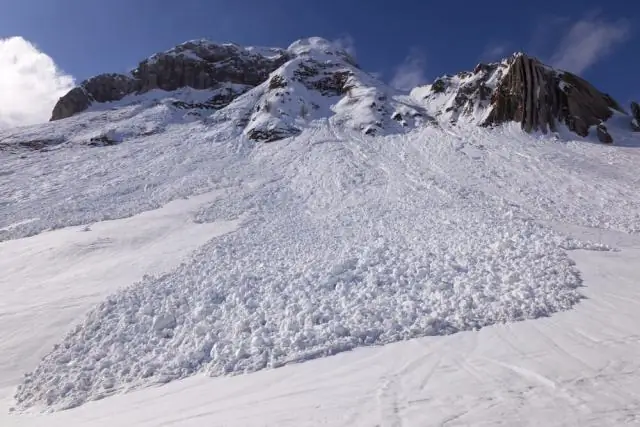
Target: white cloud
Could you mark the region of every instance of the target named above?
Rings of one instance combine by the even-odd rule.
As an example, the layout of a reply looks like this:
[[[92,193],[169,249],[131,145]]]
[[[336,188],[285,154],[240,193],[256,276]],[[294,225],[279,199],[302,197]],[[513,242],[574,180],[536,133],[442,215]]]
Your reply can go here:
[[[343,50],[349,54],[352,58],[356,59],[356,53],[355,42],[352,36],[348,34],[345,34],[332,41],[333,45],[339,49]]]
[[[496,60],[503,58],[507,52],[508,46],[507,44],[490,43],[492,44],[487,45],[481,56],[481,60],[489,61]]]
[[[5,39],[0,39],[0,128],[4,128],[38,123],[47,121],[50,117],[52,109],[58,99],[74,86],[74,78],[61,72],[49,56],[41,52],[32,44],[21,37],[13,37]]]
[[[427,81],[425,74],[425,70],[426,62],[424,54],[418,49],[414,48],[400,65],[396,67],[394,74],[390,82],[390,85],[395,88],[401,90],[410,90],[418,85],[425,84]]]
[[[625,21],[608,22],[596,16],[592,16],[579,21],[572,25],[562,39],[551,59],[551,64],[555,67],[577,73],[581,73],[611,52],[614,46],[627,40],[630,33],[629,24]]]

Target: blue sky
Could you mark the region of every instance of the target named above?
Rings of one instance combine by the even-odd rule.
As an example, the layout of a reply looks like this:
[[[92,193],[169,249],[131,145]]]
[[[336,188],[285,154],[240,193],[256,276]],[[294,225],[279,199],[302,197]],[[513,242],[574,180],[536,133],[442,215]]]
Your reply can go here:
[[[400,86],[431,80],[439,75],[473,68],[477,62],[522,50],[535,55],[549,63],[576,71],[626,104],[629,99],[640,96],[638,73],[640,69],[640,2],[628,0],[609,0],[604,7],[602,1],[582,0],[519,2],[496,0],[490,2],[440,1],[336,0],[314,1],[270,0],[108,0],[5,0],[0,15],[0,38],[21,36],[49,55],[62,70],[79,80],[104,72],[129,70],[145,57],[189,39],[204,38],[219,42],[230,41],[246,45],[270,45],[284,47],[299,38],[316,35],[341,42],[355,49],[358,60],[364,69],[382,74],[383,78]]]

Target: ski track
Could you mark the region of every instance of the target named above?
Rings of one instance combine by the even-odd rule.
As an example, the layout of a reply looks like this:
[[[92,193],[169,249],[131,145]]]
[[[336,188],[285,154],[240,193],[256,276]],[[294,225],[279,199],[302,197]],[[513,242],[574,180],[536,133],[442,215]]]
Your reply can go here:
[[[389,344],[381,348],[358,350],[329,359],[348,360],[354,355],[373,354],[371,379],[362,366],[333,367],[315,388],[288,378],[266,383],[273,392],[268,399],[251,387],[219,397],[237,408],[290,399],[308,409],[303,397],[320,392],[337,406],[327,417],[349,407],[330,397],[335,380],[329,373],[353,379],[356,393],[338,392],[361,410],[348,411],[354,424],[414,425],[426,405],[437,425],[452,425],[508,407],[521,415],[533,407],[548,414],[568,406],[572,419],[635,421],[633,412],[606,412],[625,403],[638,408],[638,391],[632,385],[635,362],[623,358],[609,367],[591,351],[580,357],[580,349],[638,348],[638,335],[626,329],[636,318],[634,310],[620,310],[638,303],[638,292],[598,291],[599,301],[582,300],[580,271],[566,253],[575,249],[607,250],[613,245],[601,244],[602,233],[640,231],[640,198],[634,166],[638,161],[635,145],[615,147],[528,136],[511,126],[490,130],[461,126],[454,135],[435,128],[373,138],[340,129],[326,120],[317,122],[299,136],[275,143],[254,145],[241,138],[224,139],[201,122],[169,125],[162,136],[95,150],[72,146],[24,156],[2,153],[0,238],[8,275],[0,287],[7,290],[24,280],[35,282],[27,293],[17,286],[14,298],[0,306],[0,318],[21,319],[16,307],[35,313],[63,312],[38,347],[30,347],[16,334],[10,336],[4,371],[31,370],[16,391],[16,409],[68,409],[107,397],[116,401],[119,393],[185,378],[203,371],[212,376],[253,372],[269,368],[291,372],[304,368],[287,365],[367,346]],[[104,254],[112,255],[124,247],[130,249],[105,268],[116,268],[155,235],[163,247],[174,238],[151,226],[121,245],[122,237],[94,231],[111,222],[119,226],[171,201],[195,195],[186,214],[169,216],[200,236],[186,239],[178,254],[193,253],[180,264],[168,250],[159,268],[142,263],[100,289],[97,278],[84,294],[61,294],[60,302],[35,304],[46,286],[61,287],[64,281],[92,283],[76,264],[96,265]],[[59,251],[34,264],[50,268],[57,259],[70,260],[57,279],[47,282],[50,271],[31,272],[23,257],[59,245],[53,236],[65,242]],[[205,409],[185,402],[187,415],[163,417],[163,425],[187,425],[231,409]],[[555,320],[579,302],[594,312],[569,329]],[[608,324],[600,317],[615,310],[620,329]],[[570,227],[602,230],[598,236],[569,232]],[[389,354],[388,347],[419,354],[407,358]],[[257,380],[282,374],[269,370],[250,375]],[[91,238],[70,244],[72,233],[89,234]],[[597,386],[608,394],[599,403],[592,396]],[[77,326],[60,339],[60,330],[75,321]],[[450,336],[393,343],[417,337],[454,334]],[[461,384],[471,384],[475,394],[463,394]],[[0,385],[15,385],[15,373]],[[500,323],[546,317],[514,325]],[[502,413],[504,423],[517,421]],[[292,392],[279,391],[293,383]],[[126,234],[141,226],[128,226]]]

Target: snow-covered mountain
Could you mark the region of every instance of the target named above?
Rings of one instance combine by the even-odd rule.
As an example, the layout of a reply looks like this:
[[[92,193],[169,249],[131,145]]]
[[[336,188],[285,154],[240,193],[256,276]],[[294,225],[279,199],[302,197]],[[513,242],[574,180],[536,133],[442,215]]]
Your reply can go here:
[[[125,99],[130,103],[140,102],[140,98],[151,91],[172,92],[158,98],[171,98],[187,88],[203,91],[200,102],[176,98],[170,105],[196,115],[208,114],[213,123],[231,123],[252,141],[272,141],[296,135],[314,119],[334,117],[336,124],[360,130],[366,134],[399,133],[420,126],[434,124],[434,117],[449,125],[462,121],[483,126],[491,126],[513,121],[521,123],[524,131],[557,132],[560,125],[584,138],[593,129],[601,142],[614,142],[604,123],[615,114],[626,116],[624,109],[609,96],[574,74],[554,69],[523,53],[517,53],[497,63],[478,64],[473,71],[443,76],[429,85],[415,88],[409,96],[399,93],[360,69],[353,57],[324,39],[315,37],[296,41],[288,49],[244,47],[232,44],[215,44],[204,40],[190,41],[146,59],[129,75],[105,74],[89,79],[60,99],[53,111],[52,120],[59,120],[81,112],[96,104],[111,103]],[[636,128],[633,117],[629,117],[630,129]]]
[[[626,115],[625,111],[610,95],[600,92],[588,82],[569,72],[554,69],[522,53],[518,53],[498,63],[480,64],[471,72],[465,72],[452,76],[443,76],[427,86],[414,89],[412,95],[423,102],[431,114],[453,124],[461,120],[485,126],[491,126],[513,121],[520,123],[524,131],[557,132],[560,125],[565,125],[569,130],[582,137],[588,136],[593,127],[600,142],[609,143],[614,142],[604,123],[616,114]]]
[[[640,134],[631,132],[631,119],[614,100],[572,74],[553,70],[522,54],[401,93],[361,70],[353,58],[324,39],[309,38],[282,49],[190,42],[144,60],[130,75],[102,75],[88,80],[60,100],[48,124],[0,131],[0,248],[15,257],[6,258],[0,315],[11,334],[0,353],[0,372],[16,387],[14,409],[67,409],[122,392],[181,379],[202,372],[215,376],[246,373],[326,356],[361,347],[480,329],[496,324],[550,316],[573,308],[583,300],[581,271],[567,253],[573,250],[609,251],[610,243],[578,236],[569,230],[595,229],[629,236],[640,231],[640,179],[637,174]],[[47,331],[36,345],[29,341],[30,329]],[[607,134],[616,144],[593,143]],[[26,315],[11,308],[18,305],[30,308]],[[169,249],[188,254],[178,260]]]
[[[131,103],[139,102],[151,93],[160,90],[171,93],[156,96],[175,109],[183,109],[185,113],[208,117],[211,123],[232,123],[235,129],[254,141],[272,141],[299,134],[302,128],[315,119],[333,117],[336,124],[351,127],[369,135],[387,132],[401,132],[430,122],[424,109],[408,96],[399,93],[360,69],[352,57],[326,40],[315,37],[296,41],[288,49],[242,47],[231,44],[220,45],[201,40],[188,42],[142,61],[130,75],[105,74],[89,79],[60,99],[53,111],[52,120],[62,119],[102,104],[109,105],[116,101]],[[187,88],[200,91],[201,102],[183,99],[179,93]]]

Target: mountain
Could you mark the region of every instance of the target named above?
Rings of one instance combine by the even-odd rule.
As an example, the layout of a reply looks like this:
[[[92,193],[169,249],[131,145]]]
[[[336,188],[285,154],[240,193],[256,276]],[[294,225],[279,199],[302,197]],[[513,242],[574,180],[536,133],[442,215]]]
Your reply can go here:
[[[593,128],[600,142],[614,142],[605,124],[615,114],[627,114],[615,100],[575,74],[554,69],[523,53],[517,53],[497,63],[478,64],[473,71],[443,76],[431,84],[413,89],[409,96],[394,90],[361,69],[349,54],[321,38],[313,37],[294,42],[288,49],[244,47],[233,44],[217,44],[204,40],[190,41],[145,59],[129,74],[104,74],[88,79],[59,100],[53,110],[51,121],[67,118],[98,104],[111,103],[125,99],[134,102],[136,98],[154,91],[172,92],[186,88],[204,91],[199,102],[177,99],[172,102],[173,108],[206,111],[213,123],[232,122],[251,140],[269,142],[295,135],[312,120],[335,116],[336,122],[369,134],[405,132],[417,126],[435,124],[436,120],[449,125],[462,121],[483,126],[492,126],[510,122],[519,122],[525,131],[557,132],[560,125],[585,138]]]
[[[497,125],[508,122],[519,122],[524,131],[556,132],[560,124],[566,125],[569,130],[583,137],[587,136],[591,128],[595,127],[598,138],[602,143],[614,142],[604,123],[617,113],[625,115],[625,110],[609,95],[601,92],[583,79],[569,72],[554,69],[523,53],[517,53],[498,63],[480,64],[471,72],[463,72],[453,76],[445,76],[434,81],[431,85],[414,89],[412,95],[424,102],[430,112],[436,116],[453,123],[463,119],[483,126]]]
[[[553,328],[561,314],[592,302],[572,254],[601,251],[614,258],[612,246],[640,232],[639,156],[640,134],[629,132],[630,117],[588,84],[519,55],[401,93],[362,70],[351,56],[322,39],[310,38],[280,49],[192,42],[151,57],[129,75],[102,75],[82,84],[61,100],[56,112],[68,116],[44,124],[0,131],[0,266],[2,330],[12,331],[0,341],[0,386],[12,386],[15,411],[67,409],[154,384],[163,384],[201,373],[216,376],[237,375],[315,359],[358,348],[415,339],[412,351],[429,366],[411,389],[425,390],[440,348],[435,336],[456,334],[466,341],[446,341],[447,358],[438,371],[493,378],[497,368],[509,373],[478,393],[496,392],[488,406],[509,395],[518,409],[524,393],[537,392],[533,401],[547,405],[551,380],[539,381],[516,349],[513,358],[499,359],[508,346],[500,334],[482,342],[478,330],[497,324],[530,320],[520,344],[546,364],[559,345],[536,331],[537,319],[545,316]],[[604,369],[618,382],[609,387],[626,390],[635,358],[612,368],[608,361],[635,353],[635,317],[625,317],[623,329],[609,319],[621,304],[634,305],[639,297],[608,282],[603,291],[609,296],[595,323],[588,314],[564,324],[581,345],[566,348],[569,355],[580,347],[594,358],[586,381],[556,382],[591,401],[603,402],[603,414],[615,409],[625,417],[629,399],[605,399],[600,379]],[[360,394],[367,406],[373,389],[389,415],[405,412],[394,403],[405,386],[393,383],[397,371],[414,378],[411,359],[387,370]],[[482,347],[498,349],[480,372],[464,359]],[[459,385],[437,408],[457,403],[465,385],[448,375],[439,384]],[[595,120],[606,120],[607,132],[617,144],[598,144]],[[511,389],[513,373],[524,373],[516,390]],[[438,385],[424,401],[427,406],[442,389]],[[583,398],[569,401],[579,413]],[[422,342],[434,351],[423,358]],[[386,424],[373,419],[363,425]]]
[[[394,90],[360,69],[353,58],[324,39],[313,37],[297,41],[286,49],[243,47],[231,44],[218,45],[204,40],[188,42],[144,60],[130,75],[110,74],[99,75],[84,82],[59,100],[53,111],[51,121],[63,119],[86,110],[92,105],[124,100],[134,103],[137,97],[158,90],[170,92],[186,87],[204,91],[202,103],[178,99],[172,102],[173,108],[206,111],[212,123],[233,122],[249,139],[257,141],[272,141],[295,135],[311,120],[335,116],[337,122],[369,134],[410,129],[428,121],[423,108],[409,97]]]

